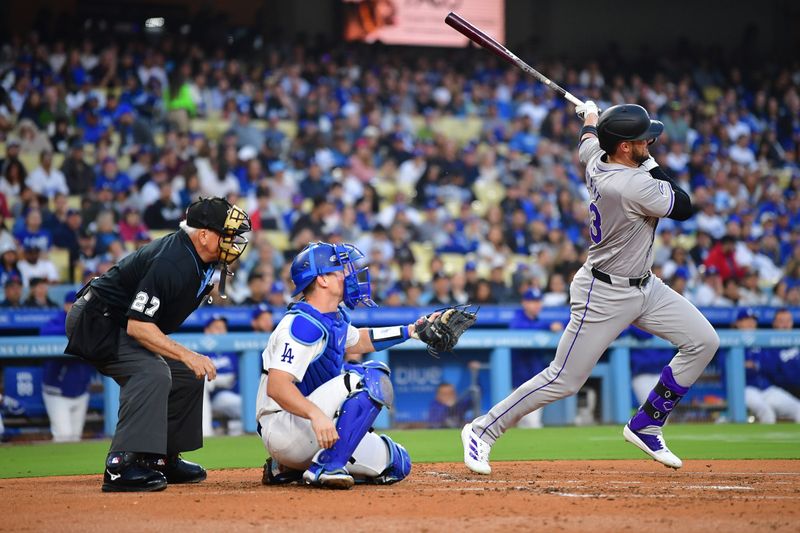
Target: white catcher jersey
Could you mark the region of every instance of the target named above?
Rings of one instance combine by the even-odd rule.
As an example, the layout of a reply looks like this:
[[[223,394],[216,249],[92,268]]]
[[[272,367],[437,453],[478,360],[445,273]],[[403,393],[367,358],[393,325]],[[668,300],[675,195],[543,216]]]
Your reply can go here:
[[[289,314],[284,316],[270,335],[267,346],[262,353],[262,368],[267,371],[274,369],[281,370],[289,373],[294,377],[296,382],[302,381],[309,365],[315,358],[322,354],[326,346],[326,341],[325,337],[310,345],[304,344],[296,340],[291,334],[291,324],[297,315]],[[260,419],[263,415],[282,410],[278,403],[267,396],[268,375],[262,373],[258,393],[256,405],[256,418]],[[345,346],[350,347],[358,343],[359,339],[359,330],[353,326],[349,324]]]
[[[671,213],[674,202],[674,194],[669,183],[654,178],[645,170],[602,161],[600,157],[606,153],[600,148],[598,139],[592,136],[583,141],[579,148],[580,161],[586,166],[585,178],[589,196],[589,220],[591,243],[588,253],[588,263],[602,272],[613,275],[636,278],[643,276],[651,268],[653,260],[652,250],[655,231],[659,218],[667,216]]]

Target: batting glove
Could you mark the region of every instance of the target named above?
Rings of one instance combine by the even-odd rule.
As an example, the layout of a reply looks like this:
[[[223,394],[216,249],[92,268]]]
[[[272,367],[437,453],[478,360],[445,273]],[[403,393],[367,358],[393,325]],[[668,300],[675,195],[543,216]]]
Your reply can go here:
[[[599,108],[592,100],[588,100],[581,105],[576,106],[576,113],[580,118],[585,120],[589,115],[594,114],[599,116]]]
[[[649,171],[658,166],[658,164],[655,159],[651,156],[648,159],[643,162],[640,166],[645,170],[649,172]]]

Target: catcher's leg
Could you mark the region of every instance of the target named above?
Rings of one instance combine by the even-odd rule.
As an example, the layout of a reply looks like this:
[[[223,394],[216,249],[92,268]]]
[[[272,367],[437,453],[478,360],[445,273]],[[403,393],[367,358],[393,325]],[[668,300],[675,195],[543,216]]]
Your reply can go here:
[[[265,467],[263,480],[264,484],[287,483],[300,480],[303,472],[311,463],[312,458],[320,448],[309,420],[284,411],[262,416],[259,421],[261,438],[270,457]],[[333,419],[338,409],[351,393],[351,389],[348,385],[349,378],[343,374],[323,384],[308,396],[309,400],[316,405],[329,417]],[[357,383],[358,379],[352,379],[353,383]]]
[[[303,477],[306,483],[331,488],[349,488],[356,482],[349,469],[356,464],[360,455],[362,461],[353,471],[375,482],[391,483],[405,477],[410,469],[410,461],[404,449],[387,438],[379,446],[374,435],[369,436],[367,441],[362,444],[372,424],[383,406],[390,407],[393,402],[393,392],[388,367],[378,362],[369,362],[362,365],[355,365],[345,376],[351,390],[349,397],[341,406],[336,424],[339,439],[330,449],[323,449],[318,452]]]

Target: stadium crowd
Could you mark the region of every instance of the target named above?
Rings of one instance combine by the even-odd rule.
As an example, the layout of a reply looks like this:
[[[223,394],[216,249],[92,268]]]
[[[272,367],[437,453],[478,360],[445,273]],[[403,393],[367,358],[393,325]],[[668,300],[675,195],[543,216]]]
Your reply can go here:
[[[530,287],[544,291],[543,305],[566,305],[570,280],[582,263],[588,244],[586,193],[575,147],[580,123],[569,104],[533,80],[475,50],[439,50],[421,54],[414,49],[338,45],[320,52],[309,46],[267,46],[255,53],[237,57],[171,36],[155,46],[137,38],[120,42],[46,42],[36,36],[11,42],[0,50],[0,271],[3,307],[57,307],[46,291],[50,284],[79,283],[108,269],[124,255],[178,225],[188,204],[199,196],[219,195],[247,208],[255,224],[250,247],[229,289],[234,304],[284,305],[288,297],[287,267],[293,254],[311,240],[353,241],[369,255],[375,299],[385,305],[517,303]],[[542,68],[576,95],[596,101],[602,109],[617,103],[640,103],[665,124],[665,133],[650,151],[690,191],[697,214],[685,223],[662,219],[654,249],[656,273],[699,306],[800,306],[800,64],[767,65],[750,72],[699,57],[688,66],[663,60],[647,77],[628,69],[551,61]]]

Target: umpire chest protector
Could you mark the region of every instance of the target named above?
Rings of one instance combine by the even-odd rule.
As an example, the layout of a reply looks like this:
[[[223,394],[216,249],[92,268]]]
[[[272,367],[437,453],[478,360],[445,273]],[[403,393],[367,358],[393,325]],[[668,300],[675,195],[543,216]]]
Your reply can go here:
[[[292,335],[297,341],[307,345],[313,344],[324,338],[326,342],[325,347],[322,352],[315,357],[309,365],[303,379],[297,386],[303,395],[307,396],[319,386],[341,374],[343,368],[347,334],[350,323],[350,316],[341,306],[337,312],[327,313],[322,313],[310,305],[304,302],[297,302],[291,306],[287,314],[295,315],[290,330]]]

